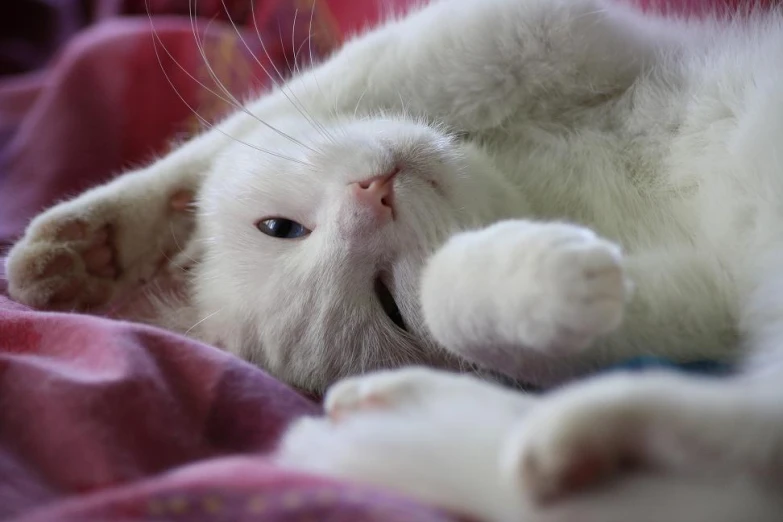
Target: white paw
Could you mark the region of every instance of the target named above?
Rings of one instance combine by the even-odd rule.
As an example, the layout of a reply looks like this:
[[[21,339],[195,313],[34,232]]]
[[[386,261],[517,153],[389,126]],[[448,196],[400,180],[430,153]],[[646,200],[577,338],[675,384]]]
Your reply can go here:
[[[414,403],[422,398],[427,392],[434,393],[433,389],[460,377],[439,371],[422,367],[413,367],[396,370],[382,371],[360,376],[347,378],[338,382],[327,391],[324,401],[325,412],[333,420],[339,420],[355,412],[362,411],[394,408],[404,404]]]
[[[456,236],[433,257],[423,278],[422,301],[426,320],[436,338],[449,348],[469,338],[475,344],[494,340],[503,345],[522,346],[551,353],[559,350],[572,351],[584,348],[596,337],[611,332],[620,325],[630,288],[624,272],[622,255],[618,246],[597,236],[590,230],[575,225],[507,220],[485,229]]]
[[[506,476],[535,502],[543,503],[599,485],[628,469],[647,463],[649,438],[648,427],[655,424],[660,409],[655,406],[667,390],[652,386],[637,386],[639,376],[619,375],[598,379],[566,389],[542,400],[530,413],[521,428],[507,439],[503,460]]]
[[[22,238],[10,251],[6,267],[10,295],[15,299],[33,307],[70,310],[90,309],[104,305],[129,285],[143,284],[180,248],[179,241],[184,242],[191,231],[193,219],[189,210],[194,194],[186,190],[178,190],[167,194],[145,189],[134,191],[129,188],[137,185],[120,178],[118,181],[91,191],[73,200],[56,205],[33,220]]]
[[[591,342],[595,337],[609,333],[617,328],[621,322],[630,287],[623,270],[621,250],[618,246],[597,236],[587,229],[570,225],[548,224],[521,233],[515,246],[515,253],[527,252],[530,263],[514,275],[519,285],[529,285],[527,290],[537,297],[537,306],[541,308],[540,314],[530,310],[527,316],[531,320],[526,329],[532,336],[531,346],[536,347],[538,340],[544,348],[548,339],[551,344],[548,348],[582,348]]]

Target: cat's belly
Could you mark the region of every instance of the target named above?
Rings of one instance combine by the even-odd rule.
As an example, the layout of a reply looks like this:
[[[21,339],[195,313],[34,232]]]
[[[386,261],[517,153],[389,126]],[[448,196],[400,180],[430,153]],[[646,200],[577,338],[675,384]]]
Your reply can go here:
[[[662,167],[653,160],[641,158],[641,150],[629,157],[619,144],[610,143],[606,135],[576,143],[571,138],[553,138],[546,146],[499,150],[497,158],[502,170],[517,184],[528,200],[533,216],[520,216],[544,220],[567,221],[589,227],[605,237],[621,244],[626,251],[696,243],[702,224],[697,198],[698,192],[697,183],[691,179],[676,183],[662,172]]]

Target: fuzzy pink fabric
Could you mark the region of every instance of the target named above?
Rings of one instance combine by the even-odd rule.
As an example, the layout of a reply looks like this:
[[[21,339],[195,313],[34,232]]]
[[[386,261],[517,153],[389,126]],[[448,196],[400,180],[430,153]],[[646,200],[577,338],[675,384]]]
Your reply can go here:
[[[31,311],[3,297],[4,286],[0,277],[0,520],[29,521],[84,520],[249,521],[453,521],[445,514],[383,492],[277,470],[265,457],[288,422],[301,415],[318,413],[320,407],[258,369],[216,349],[159,330],[101,318]],[[16,0],[0,5],[0,29],[13,26],[15,32],[0,31],[0,83],[0,247],[9,245],[33,215],[57,200],[98,183],[165,150],[170,139],[191,134],[200,124],[188,105],[210,120],[229,107],[203,90],[195,80],[212,83],[194,43],[186,0],[149,0],[151,18],[146,17],[145,0]],[[309,34],[312,5],[313,52],[320,55],[339,44],[345,34],[377,19],[380,12],[374,1],[334,0],[254,0],[225,0],[199,0],[198,13],[206,53],[225,85],[238,96],[268,82],[253,54],[286,70]],[[671,0],[667,4],[691,12],[730,7],[735,0]],[[244,32],[247,49],[227,20],[227,11]],[[255,28],[264,36],[268,57],[262,52]]]
[[[88,316],[33,312],[0,297],[0,520],[29,521],[86,520],[247,521],[449,521],[451,517],[390,494],[276,469],[264,456],[272,450],[283,428],[298,415],[319,414],[319,407],[255,367],[214,348],[155,329]]]

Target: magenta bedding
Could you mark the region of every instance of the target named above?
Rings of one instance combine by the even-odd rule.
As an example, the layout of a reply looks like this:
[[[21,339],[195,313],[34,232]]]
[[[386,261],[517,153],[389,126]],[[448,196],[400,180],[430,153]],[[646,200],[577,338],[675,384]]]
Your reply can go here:
[[[276,469],[267,457],[285,426],[297,416],[320,413],[317,403],[271,378],[261,370],[215,348],[149,327],[81,315],[33,311],[9,301],[0,277],[0,520],[26,521],[87,520],[236,521],[449,521],[455,517],[384,492]],[[170,139],[189,135],[199,126],[187,103],[209,120],[229,109],[226,104],[205,93],[189,75],[209,84],[209,77],[194,43],[186,0],[149,0],[151,17],[147,17],[144,0],[18,0],[0,5],[0,244],[7,248],[32,216],[47,206],[164,151]],[[267,84],[256,55],[264,65],[292,66],[293,57],[310,58],[306,35],[313,31],[312,50],[317,56],[338,45],[345,34],[379,18],[377,3],[346,0],[254,0],[227,1],[200,0],[197,9],[207,55],[228,88],[238,95]],[[668,5],[695,12],[734,5],[732,0],[678,0]],[[245,46],[227,20],[227,15],[246,31]],[[411,0],[383,1],[378,4],[403,6]],[[265,36],[266,55],[259,44],[256,29]],[[159,38],[156,56],[151,23]]]
[[[320,407],[256,368],[214,348],[150,328],[93,317],[28,311],[0,296],[0,520],[20,521],[89,520],[244,521],[447,521],[453,518],[409,501],[369,489],[287,472],[274,467],[265,457],[288,422],[298,416],[318,413]]]

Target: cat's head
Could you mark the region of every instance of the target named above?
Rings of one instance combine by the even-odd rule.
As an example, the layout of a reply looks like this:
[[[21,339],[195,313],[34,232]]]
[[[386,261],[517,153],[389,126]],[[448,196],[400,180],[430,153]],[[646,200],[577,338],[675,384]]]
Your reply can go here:
[[[420,273],[429,255],[455,231],[487,222],[497,213],[498,191],[487,190],[493,174],[481,152],[438,127],[406,119],[386,118],[342,121],[317,126],[300,119],[273,122],[277,131],[259,125],[257,131],[241,143],[234,141],[214,163],[213,170],[200,193],[198,227],[205,254],[194,275],[195,301],[200,314],[207,318],[200,327],[205,337],[264,367],[283,380],[317,392],[339,377],[372,369],[418,363],[448,366],[458,363],[435,343],[422,322],[418,294]]]

